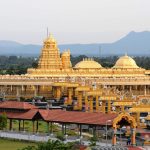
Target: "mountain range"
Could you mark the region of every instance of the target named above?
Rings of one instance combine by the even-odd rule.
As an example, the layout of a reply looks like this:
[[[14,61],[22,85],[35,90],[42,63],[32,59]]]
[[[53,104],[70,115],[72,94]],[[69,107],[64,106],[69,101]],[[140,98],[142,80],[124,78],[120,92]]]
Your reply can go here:
[[[58,46],[61,52],[66,49],[70,49],[72,55],[78,55],[97,56],[119,55],[123,55],[126,53],[129,55],[140,55],[145,56],[150,55],[150,31],[136,32],[133,31],[129,33],[122,38],[114,42],[110,43],[101,43],[81,44],[66,44],[60,45]],[[23,44],[13,41],[0,40],[0,55],[10,55],[29,56],[39,56],[42,46],[42,45],[27,44]]]

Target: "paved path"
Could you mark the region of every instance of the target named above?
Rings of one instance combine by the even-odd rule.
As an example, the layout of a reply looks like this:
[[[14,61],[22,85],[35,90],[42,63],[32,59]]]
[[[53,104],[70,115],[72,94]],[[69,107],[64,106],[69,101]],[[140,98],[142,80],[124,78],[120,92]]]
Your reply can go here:
[[[39,134],[35,134],[24,132],[20,132],[4,131],[0,131],[0,137],[7,138],[22,140],[32,141],[39,142],[39,141],[41,142],[45,142],[49,140],[49,139],[53,140],[57,140],[58,139],[54,137],[54,135]],[[64,141],[64,143],[78,141],[80,142],[80,139],[68,139]],[[95,144],[98,146],[106,146],[106,143],[98,142]],[[90,141],[85,141],[85,140],[83,141],[82,139],[82,143],[84,143],[84,145],[89,145],[90,143]],[[145,147],[144,150],[150,150],[150,149],[149,145],[148,147]],[[108,142],[107,146],[111,146],[111,143]],[[137,147],[133,149],[130,150],[139,150],[137,149],[136,149]],[[142,149],[138,149],[140,150],[142,150]]]
[[[0,131],[0,137],[7,138],[22,140],[33,141],[37,142],[41,141],[45,142],[49,140],[49,139],[53,140],[57,140],[58,139],[53,136],[54,135],[50,135],[42,134],[44,135],[39,134],[35,134],[24,132],[18,132],[6,131],[8,132],[4,131]],[[80,142],[80,139],[68,139],[64,141],[64,143],[78,141]],[[89,145],[90,143],[90,141],[83,141],[82,139],[82,143],[84,143],[84,145]],[[105,146],[106,144],[101,142],[97,142],[96,144],[101,146]],[[109,144],[108,142],[108,146],[111,146],[110,142]]]
[[[19,133],[15,132],[8,132],[0,131],[0,137],[9,138],[18,139],[23,140],[34,141],[38,141],[36,142],[41,141],[48,141],[49,139],[56,140],[56,138],[45,135],[31,134],[32,133],[23,132]]]

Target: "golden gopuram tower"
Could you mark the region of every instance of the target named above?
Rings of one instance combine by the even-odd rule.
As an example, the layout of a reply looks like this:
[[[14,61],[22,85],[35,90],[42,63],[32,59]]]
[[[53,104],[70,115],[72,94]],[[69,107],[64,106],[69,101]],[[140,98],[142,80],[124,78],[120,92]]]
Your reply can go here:
[[[59,49],[58,49],[56,40],[52,37],[52,35],[50,35],[50,37],[47,38],[44,42],[44,46],[43,46],[41,55],[39,60],[38,69],[62,69],[62,61],[61,61]]]
[[[55,72],[61,72],[69,70],[73,67],[72,66],[70,59],[70,50],[64,51],[61,56],[60,53],[57,43],[55,39],[54,39],[52,35],[50,35],[44,42],[41,52],[40,59],[39,57],[38,67],[36,69],[32,68],[29,68],[28,70],[28,74],[38,76],[43,75],[41,76],[46,76],[51,75]]]

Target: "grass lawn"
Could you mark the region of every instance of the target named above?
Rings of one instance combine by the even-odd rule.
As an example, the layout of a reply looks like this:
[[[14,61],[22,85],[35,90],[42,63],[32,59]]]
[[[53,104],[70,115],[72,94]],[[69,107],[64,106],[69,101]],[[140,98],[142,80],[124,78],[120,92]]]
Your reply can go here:
[[[0,150],[17,150],[30,145],[31,146],[35,146],[35,143],[32,143],[23,141],[19,141],[4,139],[0,139]]]
[[[47,126],[46,122],[42,121],[39,121],[39,132],[47,133],[46,132],[47,130]],[[26,131],[31,132],[32,132],[32,121],[26,121],[24,122],[25,124],[24,125],[26,126],[24,126]],[[18,120],[13,120],[13,125],[12,126],[13,130],[18,131],[19,130],[18,127],[19,129],[19,124]],[[9,129],[9,121],[8,119],[7,125],[7,129]],[[23,122],[21,120],[21,128],[23,126]],[[36,121],[35,123],[35,129],[36,127]]]
[[[47,127],[48,129],[47,124],[47,123],[43,121],[39,121],[39,127],[38,132],[42,133],[46,133],[47,131]],[[32,126],[32,121],[26,121],[28,120],[24,121],[24,127],[25,131],[30,132],[32,133],[32,129],[33,131]],[[18,120],[14,120],[13,119],[12,128],[14,131],[18,131],[19,130],[18,127],[19,129],[19,124]],[[56,125],[53,124],[53,125],[52,129],[53,127],[53,132],[56,132],[61,130],[61,128]],[[8,120],[7,123],[7,128],[9,131],[9,121],[11,120]],[[23,126],[23,122],[21,120],[21,130],[23,130],[22,127]],[[35,129],[36,127],[36,121],[35,123]]]

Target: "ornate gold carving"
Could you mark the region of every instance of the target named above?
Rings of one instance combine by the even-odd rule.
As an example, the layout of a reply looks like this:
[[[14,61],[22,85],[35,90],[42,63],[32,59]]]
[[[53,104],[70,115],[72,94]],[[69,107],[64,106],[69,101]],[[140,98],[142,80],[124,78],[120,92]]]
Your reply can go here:
[[[130,114],[124,112],[124,113],[119,114],[113,121],[113,128],[115,128],[116,130],[118,122],[120,122],[123,118],[131,124],[132,128],[136,128],[137,126],[136,119],[135,121],[134,117],[130,116]]]

